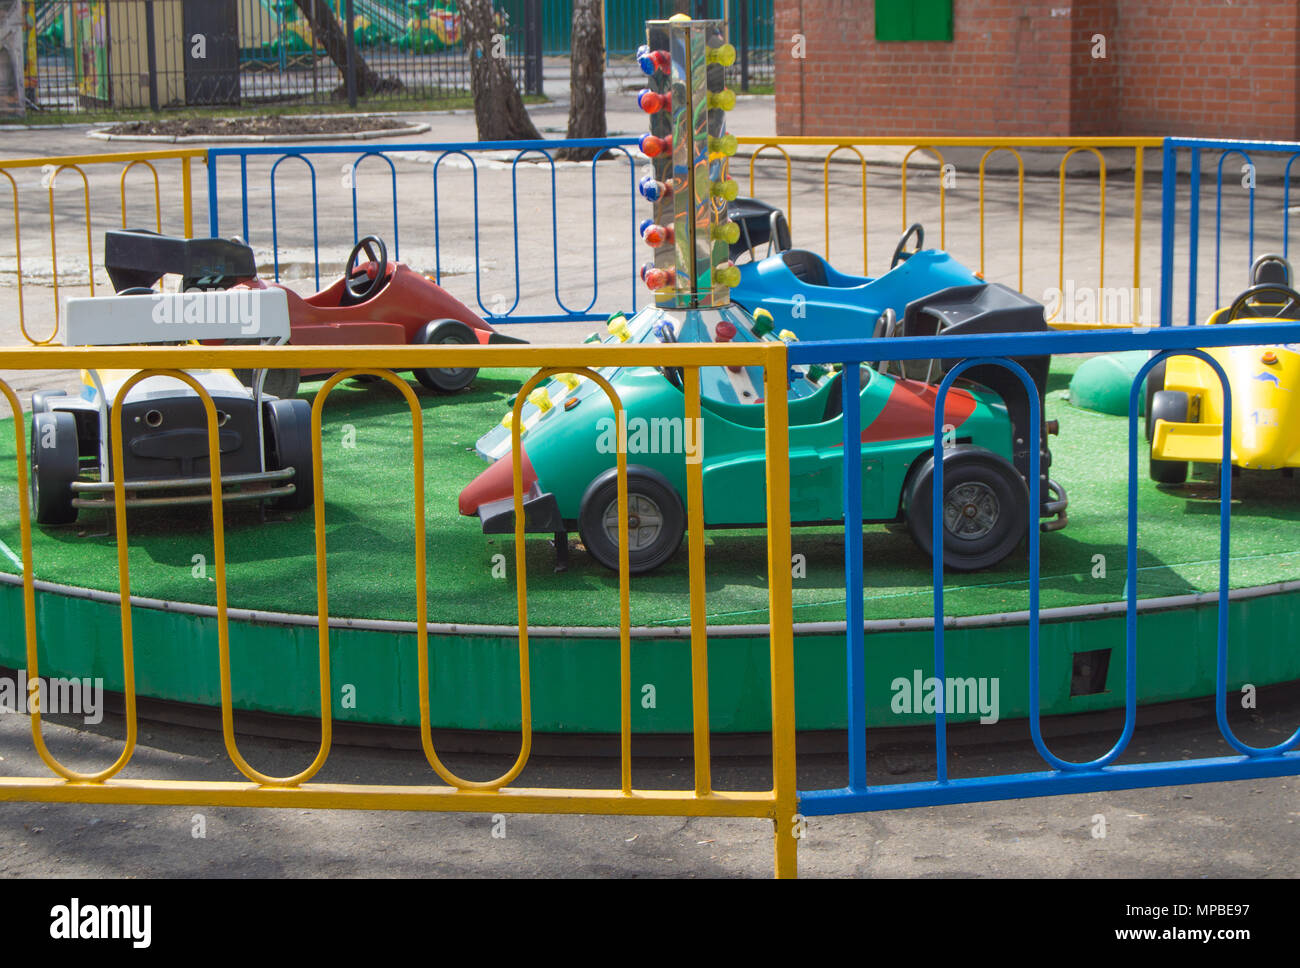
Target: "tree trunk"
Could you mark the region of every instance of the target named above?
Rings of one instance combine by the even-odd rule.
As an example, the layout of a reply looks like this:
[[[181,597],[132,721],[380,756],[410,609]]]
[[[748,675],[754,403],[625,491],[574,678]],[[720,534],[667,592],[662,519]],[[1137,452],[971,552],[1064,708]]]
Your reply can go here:
[[[346,96],[348,51],[345,28],[335,16],[326,0],[295,0],[298,7],[311,26],[316,39],[321,42],[328,55],[338,68],[344,79],[343,85],[334,93]],[[357,96],[362,97],[377,92],[401,90],[404,86],[400,79],[381,76],[371,69],[354,45]]]
[[[527,113],[505,56],[505,39],[496,25],[491,0],[461,0],[462,32],[470,63],[471,92],[474,98],[477,132],[480,141],[540,140],[541,136]]]
[[[603,11],[603,0],[574,0],[571,39],[571,56],[570,105],[567,129],[567,138],[604,138],[607,132],[604,71],[605,61]],[[592,160],[601,148],[569,148],[558,151],[557,158],[567,160]]]

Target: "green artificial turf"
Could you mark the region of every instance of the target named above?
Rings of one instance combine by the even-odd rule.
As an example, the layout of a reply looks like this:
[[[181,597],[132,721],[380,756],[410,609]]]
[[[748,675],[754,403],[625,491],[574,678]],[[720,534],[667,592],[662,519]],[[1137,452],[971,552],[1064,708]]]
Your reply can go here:
[[[323,437],[329,606],[332,616],[415,619],[411,430],[399,393],[387,384],[341,385],[326,406]],[[425,420],[427,559],[430,621],[513,624],[516,620],[513,539],[482,534],[477,520],[457,515],[457,493],[486,465],[472,452],[475,439],[498,421],[527,373],[520,370],[482,371],[472,390],[446,398],[416,387]],[[1127,475],[1126,420],[1073,409],[1064,396],[1078,358],[1054,360],[1047,416],[1061,420],[1061,436],[1054,438],[1052,475],[1068,489],[1070,524],[1065,530],[1041,535],[1042,607],[1120,600],[1124,596]],[[1218,522],[1217,484],[1207,480],[1183,489],[1161,490],[1146,478],[1144,439],[1140,444],[1138,594],[1148,598],[1217,588]],[[310,512],[262,517],[250,505],[225,506],[229,603],[236,607],[316,614],[314,534]],[[129,516],[131,593],[178,601],[216,603],[210,514],[193,510],[134,509]],[[1236,587],[1300,578],[1300,545],[1295,536],[1300,484],[1275,477],[1234,481],[1231,584]],[[528,540],[530,625],[602,625],[618,623],[618,578],[577,549],[568,573],[553,573],[553,550],[544,536]],[[930,565],[904,530],[873,526],[864,531],[866,618],[918,617],[932,614]],[[766,547],[762,531],[710,531],[706,545],[708,612],[712,623],[766,622]],[[84,512],[78,526],[34,530],[37,577],[70,585],[117,590],[116,548],[100,513]],[[793,552],[803,557],[803,570],[793,580],[796,621],[843,619],[843,533],[831,527],[793,531]],[[1027,556],[1023,551],[992,571],[947,576],[946,613],[958,615],[1020,610],[1028,607]],[[652,574],[633,578],[631,605],[634,625],[686,624],[688,611],[686,545],[669,564]],[[19,543],[12,428],[0,427],[0,541],[15,551]],[[320,384],[307,383],[302,392],[308,399]],[[18,570],[6,555],[0,568]]]

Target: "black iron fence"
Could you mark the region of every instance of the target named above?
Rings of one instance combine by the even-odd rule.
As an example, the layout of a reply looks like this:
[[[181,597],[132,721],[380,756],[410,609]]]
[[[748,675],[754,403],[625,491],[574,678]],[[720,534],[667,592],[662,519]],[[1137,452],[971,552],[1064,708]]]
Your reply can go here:
[[[54,113],[112,113],[217,106],[440,101],[469,93],[469,62],[457,3],[443,0],[36,0],[27,10],[27,30],[35,35],[35,70],[26,73],[27,110]],[[508,59],[522,91],[541,93],[541,46],[528,51],[526,26],[530,19],[539,25],[541,0],[495,0],[499,33],[493,40]]]
[[[54,115],[121,114],[219,106],[377,104],[412,107],[433,106],[469,95],[469,62],[457,0],[15,0],[23,5],[24,97],[27,111]],[[519,87],[524,93],[543,93],[544,58],[567,59],[572,0],[494,0],[498,29],[493,45],[508,60]],[[726,18],[738,53],[729,81],[738,91],[762,90],[773,81],[773,0],[692,0],[691,9],[697,17]],[[605,0],[607,47],[611,74],[635,71],[634,50],[644,38],[644,21],[673,14],[676,0]],[[564,66],[549,60],[549,83],[556,85]]]

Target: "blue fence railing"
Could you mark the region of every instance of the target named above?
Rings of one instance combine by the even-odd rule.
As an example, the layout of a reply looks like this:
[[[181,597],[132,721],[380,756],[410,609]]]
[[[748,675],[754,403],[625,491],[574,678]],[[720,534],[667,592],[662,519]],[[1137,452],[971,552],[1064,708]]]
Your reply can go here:
[[[628,273],[619,282],[618,310],[635,310],[644,292],[637,279],[637,192],[633,137],[509,142],[407,143],[388,145],[342,145],[221,147],[208,150],[209,232],[221,236],[223,210],[237,206],[241,236],[250,245],[270,237],[275,281],[280,279],[281,256],[282,184],[291,169],[300,170],[310,183],[310,229],[316,287],[321,285],[322,208],[317,187],[323,176],[317,165],[330,163],[341,176],[344,205],[349,205],[352,245],[372,228],[390,233],[393,258],[400,258],[403,220],[408,221],[418,205],[431,208],[435,279],[442,283],[445,249],[460,251],[464,243],[444,239],[445,208],[471,206],[475,310],[495,323],[603,320],[609,313],[594,309],[602,295],[598,217],[611,209],[598,190],[598,177],[609,165],[590,164],[590,275],[561,267],[561,251],[571,255],[582,236],[574,224],[581,224],[581,201],[561,194],[557,187],[555,152],[565,147],[599,148],[599,156],[623,156],[627,163],[627,215]],[[523,293],[520,263],[521,165],[537,164],[549,167],[549,240],[552,255],[549,278],[553,312],[521,312]],[[504,293],[490,305],[485,299],[482,271],[484,225],[480,217],[479,168],[485,160],[510,166],[511,262],[513,301]],[[467,200],[445,189],[448,159],[453,157],[469,165],[471,187]],[[381,197],[358,197],[360,176],[376,167],[384,184]],[[399,195],[398,182],[412,173],[426,177],[426,190],[417,197]],[[222,177],[232,164],[238,164],[238,198],[231,200]],[[256,179],[269,187],[269,205],[263,208],[250,192]],[[526,189],[528,203],[536,203],[536,193]]]
[[[1293,166],[1300,157],[1300,144],[1283,142],[1169,138],[1164,141],[1162,167],[1162,201],[1161,326],[1175,323],[1175,284],[1180,261],[1178,255],[1179,160],[1186,159],[1188,180],[1185,269],[1187,290],[1185,315],[1177,315],[1190,324],[1198,323],[1198,291],[1201,281],[1201,229],[1204,156],[1208,156],[1214,170],[1213,308],[1222,307],[1221,286],[1225,261],[1223,234],[1225,211],[1225,176],[1238,194],[1245,194],[1244,213],[1247,224],[1247,256],[1240,280],[1255,258],[1257,241],[1256,202],[1261,174],[1258,167],[1263,160],[1282,170],[1265,173],[1270,179],[1280,175],[1282,188],[1280,238],[1281,255],[1288,256],[1291,230],[1291,183]],[[1242,204],[1228,201],[1229,209],[1242,209]]]
[[[948,776],[947,715],[941,699],[935,715],[936,779],[929,781],[871,786],[867,774],[866,654],[863,615],[862,516],[845,514],[846,625],[849,781],[845,788],[800,791],[800,809],[806,816],[1300,774],[1300,727],[1282,743],[1263,748],[1246,745],[1233,734],[1226,716],[1231,474],[1220,475],[1219,572],[1216,683],[1216,719],[1224,741],[1240,755],[1150,763],[1118,763],[1134,734],[1137,706],[1137,581],[1138,393],[1148,370],[1173,355],[1193,355],[1211,365],[1224,388],[1223,466],[1230,466],[1232,399],[1223,370],[1203,349],[1214,347],[1289,343],[1295,340],[1295,323],[1235,324],[1229,326],[1160,328],[1151,330],[950,336],[795,343],[789,347],[790,364],[842,364],[844,454],[860,449],[858,381],[851,376],[859,366],[884,360],[961,360],[943,379],[934,408],[933,558],[934,678],[943,684],[945,668],[942,482],[944,399],[961,371],[976,365],[998,365],[1011,370],[1028,390],[1031,421],[1027,440],[1040,439],[1039,394],[1016,358],[1056,354],[1155,351],[1131,384],[1129,416],[1126,604],[1125,723],[1121,736],[1106,753],[1088,762],[1065,761],[1050,751],[1041,734],[1038,690],[1040,561],[1038,527],[1029,528],[1028,663],[1031,738],[1048,770],[998,776],[957,778]],[[862,508],[862,462],[847,459],[843,463],[844,508]]]

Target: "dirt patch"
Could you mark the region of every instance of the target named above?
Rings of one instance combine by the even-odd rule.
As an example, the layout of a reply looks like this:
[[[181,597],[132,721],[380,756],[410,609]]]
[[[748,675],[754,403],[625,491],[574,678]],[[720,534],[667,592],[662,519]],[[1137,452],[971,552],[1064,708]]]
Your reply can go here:
[[[301,135],[319,134],[323,135],[399,129],[407,123],[391,117],[294,116],[290,115],[227,119],[217,118],[164,119],[124,122],[102,129],[105,134],[165,137],[200,136]]]

